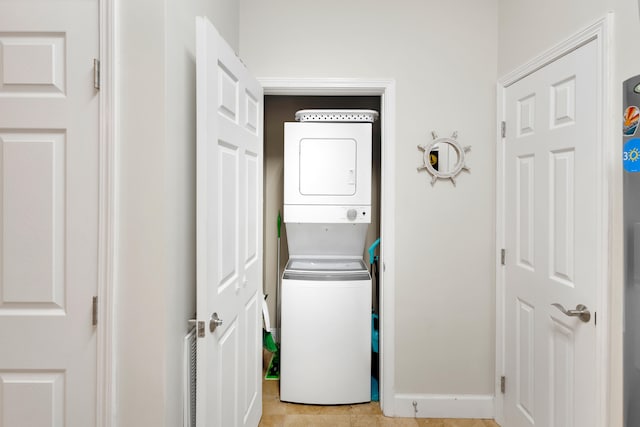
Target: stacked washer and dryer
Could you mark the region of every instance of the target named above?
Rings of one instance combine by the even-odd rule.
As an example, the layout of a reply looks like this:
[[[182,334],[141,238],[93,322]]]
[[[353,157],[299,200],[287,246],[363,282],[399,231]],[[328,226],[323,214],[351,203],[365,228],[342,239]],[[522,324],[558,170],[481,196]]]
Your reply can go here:
[[[281,303],[280,396],[283,401],[313,404],[347,404],[371,401],[371,277],[363,258],[367,229],[371,221],[371,176],[372,124],[379,114],[371,110],[301,110],[296,113],[296,122],[285,123],[284,138],[284,219],[290,256],[281,280]]]

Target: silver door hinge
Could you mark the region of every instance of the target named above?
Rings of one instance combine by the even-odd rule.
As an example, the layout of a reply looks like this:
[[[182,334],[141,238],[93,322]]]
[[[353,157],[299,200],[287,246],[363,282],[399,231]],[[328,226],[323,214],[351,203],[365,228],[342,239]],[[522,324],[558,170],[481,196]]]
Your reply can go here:
[[[500,255],[501,261],[501,265],[506,265],[506,249],[502,248],[504,249],[501,249],[501,253]]]
[[[94,87],[96,90],[100,90],[100,60],[94,58],[93,61],[93,81]]]
[[[506,137],[506,123],[507,122],[503,121],[501,123],[501,137],[504,138]]]
[[[504,394],[506,390],[506,378],[505,376],[501,376],[500,381],[500,389],[502,394]]]
[[[98,298],[99,297],[95,296],[92,299],[92,326],[97,326],[98,322]]]

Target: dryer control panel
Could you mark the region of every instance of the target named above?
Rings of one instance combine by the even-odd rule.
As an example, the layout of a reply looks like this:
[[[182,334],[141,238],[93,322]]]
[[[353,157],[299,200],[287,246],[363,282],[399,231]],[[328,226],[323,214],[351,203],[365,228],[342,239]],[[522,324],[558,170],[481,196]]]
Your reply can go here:
[[[371,205],[353,206],[347,206],[297,205],[284,205],[284,214],[283,219],[285,223],[293,222],[304,223],[371,223]]]

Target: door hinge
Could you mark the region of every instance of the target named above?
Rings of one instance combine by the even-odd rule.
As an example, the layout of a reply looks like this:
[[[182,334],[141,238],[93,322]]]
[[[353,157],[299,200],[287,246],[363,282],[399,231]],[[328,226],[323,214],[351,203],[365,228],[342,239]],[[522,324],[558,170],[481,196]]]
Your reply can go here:
[[[92,326],[97,326],[98,322],[98,298],[99,297],[95,296],[92,299]]]
[[[506,265],[506,249],[502,248],[504,249],[501,249],[500,257],[501,261],[501,265]]]
[[[505,376],[501,376],[500,381],[500,389],[502,394],[504,394],[506,390],[506,378]]]
[[[501,123],[501,137],[504,138],[506,137],[506,123],[507,122],[503,121]]]
[[[93,81],[94,87],[96,90],[100,90],[100,60],[94,58],[93,61]]]

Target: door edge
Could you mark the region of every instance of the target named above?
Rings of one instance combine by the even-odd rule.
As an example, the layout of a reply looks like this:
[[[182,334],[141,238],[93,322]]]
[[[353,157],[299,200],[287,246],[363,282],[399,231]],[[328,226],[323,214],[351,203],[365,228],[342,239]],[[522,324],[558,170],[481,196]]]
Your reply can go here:
[[[116,163],[115,143],[116,139],[115,69],[116,46],[115,37],[115,0],[99,0],[99,49],[101,69],[99,75],[100,82],[99,151],[99,189],[98,288],[97,358],[96,409],[96,427],[115,427],[115,404],[116,400],[115,381],[115,348],[113,340],[114,319],[115,265],[116,235],[116,213],[117,187],[115,171]]]
[[[381,211],[380,232],[381,236],[380,253],[382,262],[380,279],[381,299],[380,306],[382,321],[380,327],[380,354],[382,370],[380,374],[380,401],[382,410],[386,416],[393,416],[395,412],[395,380],[394,376],[395,356],[394,340],[395,320],[395,218],[394,210],[395,200],[395,144],[396,108],[395,79],[326,78],[309,79],[305,78],[257,78],[264,89],[264,95],[312,95],[321,96],[325,95],[344,96],[381,96],[381,153],[381,196],[380,207]]]

